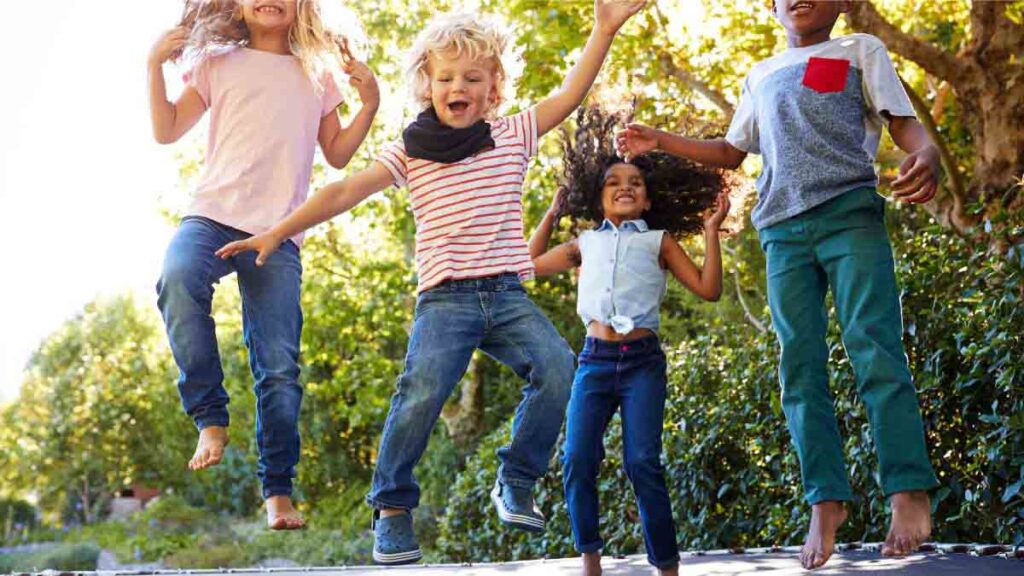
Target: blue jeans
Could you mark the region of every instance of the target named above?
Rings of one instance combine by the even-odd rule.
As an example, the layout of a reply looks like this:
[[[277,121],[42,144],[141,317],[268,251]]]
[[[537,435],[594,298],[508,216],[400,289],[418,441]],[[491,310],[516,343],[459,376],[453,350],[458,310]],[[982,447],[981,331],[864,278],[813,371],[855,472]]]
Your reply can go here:
[[[398,380],[384,428],[368,503],[377,508],[412,509],[419,505],[420,491],[412,471],[426,449],[428,440],[444,404],[464,374],[474,351],[478,349],[511,368],[527,382],[514,417],[511,444],[498,449],[500,480],[508,486],[530,488],[547,471],[553,448],[561,428],[569,395],[574,365],[573,353],[552,324],[527,296],[515,274],[503,274],[479,279],[448,281],[419,295],[403,373]]]
[[[157,285],[158,305],[164,320],[173,355],[180,372],[178,387],[183,407],[200,430],[209,426],[227,426],[229,422],[227,407],[229,399],[223,384],[223,375],[211,310],[214,285],[224,276],[236,271],[242,302],[244,340],[249,352],[250,367],[255,380],[256,408],[256,435],[259,454],[258,470],[265,498],[276,495],[290,495],[300,448],[298,421],[303,391],[298,382],[299,372],[298,361],[302,323],[300,300],[301,265],[298,248],[291,241],[285,242],[260,268],[255,265],[255,252],[244,252],[224,261],[213,253],[228,242],[246,238],[251,235],[202,217],[191,216],[184,218],[167,251],[161,277]]]
[[[567,429],[563,460],[564,465],[563,480],[576,549],[582,553],[598,552],[604,544],[599,532],[599,507],[597,481],[600,465],[604,458],[603,436],[610,420],[617,409],[621,408],[624,468],[633,486],[640,511],[648,562],[663,570],[678,564],[679,557],[670,502],[661,459],[663,422],[666,394],[666,361],[656,335],[627,342],[611,342],[588,337],[581,352],[568,409]]]

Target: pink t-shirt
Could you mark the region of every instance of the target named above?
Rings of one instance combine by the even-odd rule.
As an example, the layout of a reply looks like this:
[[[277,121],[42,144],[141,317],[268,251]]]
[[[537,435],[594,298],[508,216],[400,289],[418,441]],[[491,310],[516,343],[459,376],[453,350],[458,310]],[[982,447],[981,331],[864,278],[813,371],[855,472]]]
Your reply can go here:
[[[188,85],[194,88],[211,111],[204,171],[186,214],[202,216],[251,234],[265,232],[301,204],[307,196],[320,121],[341,103],[342,98],[331,75],[327,74],[320,80],[321,88],[316,89],[296,57],[245,48],[236,48],[204,58],[187,77]],[[303,236],[299,234],[291,239],[299,246]]]

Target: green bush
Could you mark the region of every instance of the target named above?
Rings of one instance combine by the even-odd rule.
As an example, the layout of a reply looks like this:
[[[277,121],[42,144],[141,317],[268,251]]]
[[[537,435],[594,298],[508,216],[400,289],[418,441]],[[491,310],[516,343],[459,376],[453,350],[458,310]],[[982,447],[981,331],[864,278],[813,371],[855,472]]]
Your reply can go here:
[[[934,493],[935,540],[1024,542],[1024,313],[1019,303],[1024,295],[1024,276],[1016,249],[1007,256],[987,252],[928,223],[914,221],[916,214],[897,214],[905,220],[894,240],[903,291],[907,351],[916,379],[931,457],[943,485]],[[782,415],[777,380],[777,346],[774,335],[746,327],[710,323],[705,334],[669,343],[669,402],[666,410],[665,463],[680,546],[689,550],[799,543],[809,520],[809,507],[803,502],[798,465]],[[505,560],[574,554],[560,483],[559,453],[535,494],[550,523],[546,535],[532,536],[508,531],[498,523],[487,495],[494,481],[497,465],[494,449],[507,440],[508,426],[487,437],[454,485],[440,529],[439,552],[453,560]],[[875,478],[877,465],[865,412],[856,394],[853,374],[834,322],[829,328],[829,370],[850,478],[856,498],[838,538],[844,541],[884,539],[888,521],[887,504]],[[607,456],[599,482],[607,554],[641,552],[642,538],[634,499],[621,466],[621,441],[616,420],[605,439]]]
[[[92,544],[70,544],[55,547],[51,549],[35,553],[0,555],[0,573],[7,573],[19,571],[39,571],[43,570],[86,571],[95,570],[100,552],[99,548]]]

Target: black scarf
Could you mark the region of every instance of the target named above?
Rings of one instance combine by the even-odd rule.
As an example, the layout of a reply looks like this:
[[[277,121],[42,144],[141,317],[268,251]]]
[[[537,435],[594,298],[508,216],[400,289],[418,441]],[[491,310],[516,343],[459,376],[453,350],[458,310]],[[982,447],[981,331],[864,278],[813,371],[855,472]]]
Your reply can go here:
[[[449,164],[465,159],[487,148],[493,148],[495,144],[490,132],[490,125],[482,119],[467,128],[453,128],[441,123],[434,109],[431,105],[420,114],[403,132],[403,139],[407,156],[420,159]]]

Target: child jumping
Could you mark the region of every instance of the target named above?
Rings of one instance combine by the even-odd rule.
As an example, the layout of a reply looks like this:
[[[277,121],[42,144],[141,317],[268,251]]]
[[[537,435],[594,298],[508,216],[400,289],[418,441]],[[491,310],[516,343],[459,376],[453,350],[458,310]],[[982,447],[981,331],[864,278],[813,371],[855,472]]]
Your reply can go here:
[[[519,282],[533,276],[533,266],[523,233],[521,189],[529,159],[537,153],[538,138],[563,121],[586,96],[621,25],[644,6],[645,1],[595,0],[596,24],[580,58],[559,90],[535,106],[512,116],[495,118],[504,99],[510,40],[502,28],[473,14],[441,15],[420,34],[412,47],[408,78],[421,114],[404,130],[402,139],[386,147],[369,168],[320,191],[296,212],[263,235],[226,246],[220,253],[227,257],[244,250],[258,250],[257,262],[266,260],[287,237],[348,210],[364,198],[391,185],[408,186],[416,226],[417,304],[406,360],[385,424],[368,501],[374,508],[374,560],[385,565],[415,562],[422,557],[409,512],[419,504],[420,491],[413,474],[444,404],[463,375],[474,351],[479,349],[508,366],[529,383],[514,418],[511,444],[497,451],[502,464],[491,496],[501,520],[512,527],[542,532],[546,521],[535,505],[531,491],[537,479],[544,474],[563,421],[573,370],[573,353],[551,323],[529,299]]]
[[[199,430],[199,442],[188,467],[196,471],[220,463],[228,440],[228,401],[211,312],[214,283],[236,271],[242,300],[244,336],[255,381],[258,470],[271,529],[298,529],[305,525],[290,499],[300,448],[298,419],[302,397],[298,363],[302,317],[300,306],[300,233],[290,235],[281,251],[257,267],[254,256],[241,254],[223,260],[214,252],[228,242],[261,233],[301,204],[307,195],[316,142],[320,144],[327,162],[338,169],[346,165],[366,136],[380,101],[376,81],[368,66],[353,59],[344,40],[323,29],[317,0],[187,0],[181,24],[163,35],[153,47],[148,62],[153,134],[160,144],[174,143],[195,125],[208,108],[211,114],[204,172],[178,230],[168,248],[157,289],[159,306],[180,376],[178,386],[183,406]],[[177,102],[167,101],[162,63],[181,55],[187,49],[199,57]],[[339,62],[357,90],[364,105],[344,129],[335,110],[343,100],[329,70]]]
[[[892,520],[882,552],[889,556],[913,552],[931,533],[929,490],[938,484],[928,458],[919,407],[902,341],[902,320],[892,252],[884,223],[884,199],[876,193],[877,179],[873,164],[883,126],[887,123],[894,142],[909,154],[892,186],[896,200],[923,203],[935,196],[939,156],[915,114],[883,44],[875,37],[861,33],[830,39],[834,23],[851,3],[842,1],[779,0],[772,3],[772,12],[787,32],[788,50],[755,65],[743,84],[740,103],[725,139],[700,141],[634,125],[620,136],[620,146],[633,156],[656,149],[714,166],[736,169],[749,152],[763,154],[763,170],[757,182],[759,198],[751,216],[767,260],[768,299],[774,327],[781,345],[780,372],[783,408],[800,461],[805,497],[812,506],[812,520],[801,555],[802,565],[810,570],[824,564],[833,552],[836,531],[846,517],[845,503],[853,498],[844,467],[842,445],[828,386],[825,296],[831,288],[844,343],[856,376],[859,395],[865,403],[878,456],[882,489],[891,502]]]
[[[666,396],[666,362],[658,337],[660,303],[665,295],[667,271],[692,292],[705,300],[716,301],[721,295],[722,277],[719,229],[730,208],[722,174],[665,154],[646,155],[629,162],[615,155],[612,133],[615,118],[594,109],[580,115],[575,138],[566,138],[564,188],[560,188],[529,244],[537,275],[555,274],[579,266],[577,310],[587,329],[568,408],[563,480],[576,549],[583,554],[584,575],[599,575],[603,542],[599,533],[597,477],[604,456],[603,435],[614,412],[621,410],[624,467],[634,488],[640,512],[648,561],[666,575],[678,573],[679,556],[670,502],[661,461],[663,421]],[[548,252],[550,236],[563,213],[598,225]],[[704,230],[705,255],[702,269],[697,267],[673,237]]]

